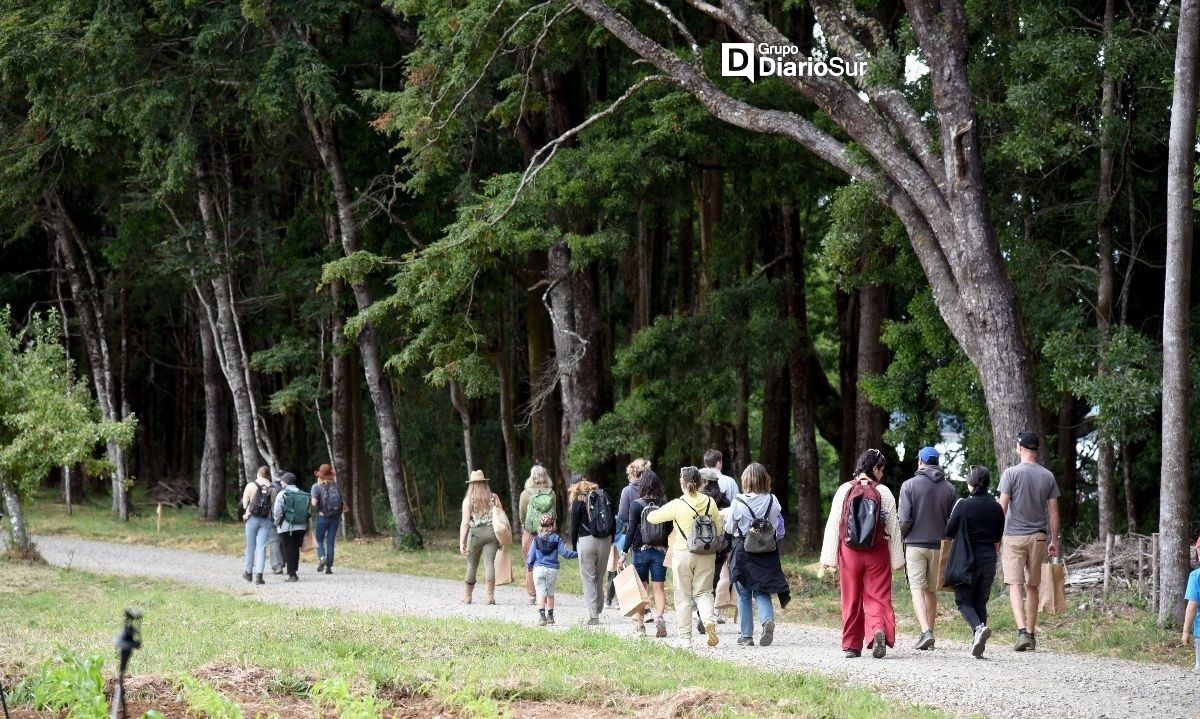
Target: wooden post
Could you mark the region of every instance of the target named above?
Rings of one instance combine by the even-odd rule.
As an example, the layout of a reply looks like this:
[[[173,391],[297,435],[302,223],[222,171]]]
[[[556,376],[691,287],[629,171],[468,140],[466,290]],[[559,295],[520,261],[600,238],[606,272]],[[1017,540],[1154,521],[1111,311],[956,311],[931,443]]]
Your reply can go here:
[[[1103,572],[1103,594],[1107,595],[1109,588],[1111,569],[1111,560],[1114,544],[1114,534],[1109,533],[1106,535],[1104,563]]]
[[[65,466],[62,469],[65,505],[67,516],[71,516],[73,511],[72,506],[72,496],[71,492],[72,486],[72,472],[71,467]]]
[[[156,532],[161,534],[162,523],[163,509],[161,503],[157,504],[156,517]]]
[[[1145,543],[1142,537],[1137,537],[1138,547],[1138,563],[1137,586],[1137,594],[1139,598],[1143,595],[1144,585],[1144,565]]]
[[[1158,607],[1158,600],[1160,580],[1159,564],[1159,534],[1156,532],[1151,535],[1151,578],[1150,607]]]

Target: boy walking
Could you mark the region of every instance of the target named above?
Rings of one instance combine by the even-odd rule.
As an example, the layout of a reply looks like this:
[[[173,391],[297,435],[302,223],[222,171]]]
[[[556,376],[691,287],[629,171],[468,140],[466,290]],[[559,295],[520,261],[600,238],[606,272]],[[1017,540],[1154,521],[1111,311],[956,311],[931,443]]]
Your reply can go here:
[[[559,558],[574,558],[578,556],[577,552],[567,549],[563,540],[555,531],[555,519],[553,515],[547,514],[540,519],[538,534],[531,544],[526,560],[527,569],[532,570],[539,613],[539,626],[553,625],[555,621],[554,616],[554,604],[559,568]]]

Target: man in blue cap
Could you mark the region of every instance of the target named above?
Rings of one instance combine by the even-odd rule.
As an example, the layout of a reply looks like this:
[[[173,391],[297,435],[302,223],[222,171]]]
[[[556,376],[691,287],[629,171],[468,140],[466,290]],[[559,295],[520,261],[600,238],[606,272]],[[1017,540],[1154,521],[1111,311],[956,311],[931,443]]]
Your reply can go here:
[[[914,607],[922,632],[914,646],[918,650],[933,649],[935,641],[933,630],[936,614],[940,559],[940,543],[945,534],[947,523],[958,494],[946,480],[939,465],[940,454],[933,446],[926,446],[918,452],[918,469],[916,475],[902,484],[899,497],[898,518],[905,549],[907,573]]]

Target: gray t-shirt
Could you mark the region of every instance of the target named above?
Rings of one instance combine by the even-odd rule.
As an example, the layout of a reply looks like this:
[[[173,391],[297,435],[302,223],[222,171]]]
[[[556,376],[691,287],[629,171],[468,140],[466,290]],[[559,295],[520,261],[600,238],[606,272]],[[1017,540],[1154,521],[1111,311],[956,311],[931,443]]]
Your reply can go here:
[[[1010,499],[1006,520],[1004,534],[1008,536],[1025,536],[1041,532],[1048,533],[1048,522],[1047,501],[1061,496],[1054,476],[1048,469],[1036,463],[1022,463],[1004,470],[999,485],[1000,494],[1008,494]]]

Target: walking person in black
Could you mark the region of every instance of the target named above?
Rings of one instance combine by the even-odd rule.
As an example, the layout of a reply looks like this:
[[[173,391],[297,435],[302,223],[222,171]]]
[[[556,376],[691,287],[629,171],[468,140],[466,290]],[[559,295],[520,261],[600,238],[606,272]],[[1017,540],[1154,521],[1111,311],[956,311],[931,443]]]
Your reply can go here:
[[[973,550],[972,582],[955,586],[955,598],[957,607],[973,633],[971,652],[976,658],[982,657],[992,631],[987,625],[987,605],[997,566],[997,553],[1004,529],[1004,513],[999,504],[989,493],[990,473],[985,466],[971,466],[966,479],[969,496],[955,504],[947,524],[946,536],[953,539],[959,535],[960,525],[965,524],[966,538]]]

